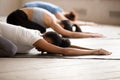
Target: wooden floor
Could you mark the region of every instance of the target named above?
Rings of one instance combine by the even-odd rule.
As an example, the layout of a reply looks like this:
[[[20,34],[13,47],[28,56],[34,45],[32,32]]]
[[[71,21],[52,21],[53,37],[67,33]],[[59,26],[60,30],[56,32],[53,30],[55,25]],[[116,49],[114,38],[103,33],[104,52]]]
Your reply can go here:
[[[76,58],[68,59],[54,58],[50,58],[46,57],[48,58],[0,58],[0,80],[120,80],[120,60],[114,60],[96,59],[80,59]],[[108,34],[110,35],[109,38],[110,40],[113,39],[113,38],[118,40],[119,39],[120,41],[120,33],[117,34],[117,36],[115,32],[117,31],[118,33],[120,30],[120,26],[119,29],[117,29],[114,27],[110,28],[102,27],[98,26],[99,29],[102,29],[101,33],[104,29],[107,33],[106,35]],[[113,49],[113,51],[116,52],[116,50],[120,52],[120,45],[115,44],[117,45],[107,47],[110,49],[114,48]],[[106,47],[106,44],[104,44],[100,46]],[[88,46],[89,46],[88,42],[87,44],[84,44]],[[98,44],[94,44],[95,47],[96,46]],[[111,43],[114,44],[114,41]],[[92,28],[88,28],[89,30]],[[92,30],[94,28],[93,26]],[[97,30],[94,31],[97,32]],[[115,31],[113,32],[112,29],[113,30]],[[111,30],[112,32],[111,34]],[[112,34],[112,38],[111,37]],[[119,52],[118,54],[120,54]]]
[[[97,60],[87,59],[89,60],[83,59],[53,59],[35,58],[1,58],[0,61],[0,80],[120,80],[120,61],[114,60]]]

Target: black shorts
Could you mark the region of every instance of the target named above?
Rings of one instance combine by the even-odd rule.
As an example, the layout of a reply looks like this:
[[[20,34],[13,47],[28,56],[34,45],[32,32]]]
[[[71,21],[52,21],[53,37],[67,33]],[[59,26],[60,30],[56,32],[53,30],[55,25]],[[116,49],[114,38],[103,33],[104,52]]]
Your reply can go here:
[[[15,11],[8,15],[7,19],[7,23],[15,25],[19,25],[26,28],[38,30],[42,33],[46,32],[46,28],[30,20],[29,20],[27,15],[24,11],[20,10],[15,10]]]

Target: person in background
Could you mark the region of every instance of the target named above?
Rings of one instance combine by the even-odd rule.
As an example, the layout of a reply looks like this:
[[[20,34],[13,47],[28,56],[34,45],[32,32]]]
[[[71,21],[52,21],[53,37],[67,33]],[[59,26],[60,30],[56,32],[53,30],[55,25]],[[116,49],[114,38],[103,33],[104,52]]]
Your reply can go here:
[[[20,25],[27,28],[40,30],[42,34],[43,33],[46,32],[46,28],[50,28],[54,30],[56,32],[64,36],[71,38],[99,38],[104,36],[102,35],[97,33],[83,32],[77,32],[68,30],[63,27],[66,27],[66,25],[64,26],[65,25],[61,25],[62,21],[58,20],[53,14],[46,10],[41,8],[37,8],[35,7],[33,8],[22,8],[14,11],[8,15],[7,19],[7,23],[13,24],[16,25]],[[69,24],[68,27],[70,26]]]
[[[83,25],[96,25],[96,23],[91,22],[87,22],[78,20],[78,13],[74,10],[69,11],[65,11],[60,7],[54,4],[48,2],[40,1],[30,1],[32,2],[28,2],[24,4],[24,6],[25,8],[30,7],[35,7],[42,8],[47,10],[56,16],[57,19],[64,20],[70,20],[71,24],[75,24],[80,26]]]
[[[35,7],[42,8],[47,10],[56,16],[58,19],[63,20],[68,20],[68,19],[72,21],[75,21],[77,19],[77,15],[75,11],[71,10],[70,12],[64,12],[64,10],[58,6],[51,3],[40,1],[31,1],[33,2],[29,2],[25,3],[24,7],[26,8],[29,7]]]
[[[16,45],[17,49],[16,53],[28,53],[31,49],[36,48],[40,51],[49,52],[53,54],[57,54],[55,53],[59,54],[72,56],[75,55],[73,56],[84,55],[97,55],[101,54],[105,55],[109,55],[112,53],[103,49],[87,49],[81,48],[80,50],[80,47],[74,47],[73,45],[73,48],[69,46],[69,44],[70,46],[69,41],[67,41],[68,45],[64,46],[64,43],[62,47],[60,47],[62,43],[61,44],[61,41],[59,45],[55,45],[51,38],[46,37],[48,36],[45,37],[45,35],[44,38],[38,30],[34,30],[25,28],[19,26],[8,24],[9,23],[0,22],[0,31],[2,36],[11,41]],[[14,55],[16,54],[12,54],[10,55]],[[46,34],[42,34],[44,35]]]

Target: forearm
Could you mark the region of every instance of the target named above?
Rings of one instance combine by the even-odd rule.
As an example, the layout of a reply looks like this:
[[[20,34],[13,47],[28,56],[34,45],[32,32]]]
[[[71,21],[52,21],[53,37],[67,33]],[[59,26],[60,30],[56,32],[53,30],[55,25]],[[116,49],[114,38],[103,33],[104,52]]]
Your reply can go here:
[[[63,53],[63,55],[70,56],[74,56],[87,55],[91,55],[95,54],[95,52],[99,51],[97,50],[90,50],[78,49],[68,48],[66,52]]]
[[[91,50],[79,49],[68,48],[68,50],[65,50],[67,51],[63,53],[63,55],[74,56],[87,55],[108,55],[112,54],[112,53],[103,49],[95,49]]]
[[[96,38],[103,37],[103,35],[95,33],[91,33],[81,32],[71,32],[71,37],[74,38]]]
[[[73,23],[78,25],[81,26],[89,25],[90,26],[96,26],[97,24],[93,22],[89,22],[77,20],[78,21],[74,21]]]
[[[94,49],[82,47],[73,45],[69,46],[72,48],[81,49],[90,50],[94,50]]]

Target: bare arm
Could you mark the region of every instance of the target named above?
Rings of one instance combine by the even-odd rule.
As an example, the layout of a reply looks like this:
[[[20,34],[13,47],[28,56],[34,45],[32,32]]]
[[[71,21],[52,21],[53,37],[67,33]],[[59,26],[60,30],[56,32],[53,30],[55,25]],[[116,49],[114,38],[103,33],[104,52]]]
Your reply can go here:
[[[88,33],[78,32],[74,32],[66,30],[63,28],[62,27],[59,23],[58,25],[57,19],[54,18],[47,14],[45,14],[44,17],[44,23],[49,26],[55,31],[62,35],[67,36],[71,38],[92,38],[96,37],[94,38],[98,37],[102,37],[102,35],[100,34],[95,33],[97,34],[94,33]]]
[[[89,50],[94,50],[94,49],[82,47],[74,45],[69,46],[72,48],[82,49]]]
[[[67,36],[71,38],[90,38],[103,37],[101,34],[94,33],[90,33],[89,31],[89,33],[81,32],[73,32],[63,29],[57,22],[53,21],[51,25],[51,28],[55,30],[57,32],[62,35]]]
[[[111,53],[102,49],[102,50],[99,49],[98,51],[97,49],[91,50],[77,49],[73,48],[62,48],[54,45],[47,42],[43,39],[41,40],[39,40],[33,44],[33,45],[41,50],[48,52],[55,53],[57,53],[65,55],[73,56],[74,54],[74,56],[81,55],[91,55],[102,54],[106,55],[111,54]]]
[[[87,26],[85,25],[92,26],[97,26],[98,24],[93,22],[89,22],[77,20],[72,22],[74,24],[76,24],[80,26]]]

